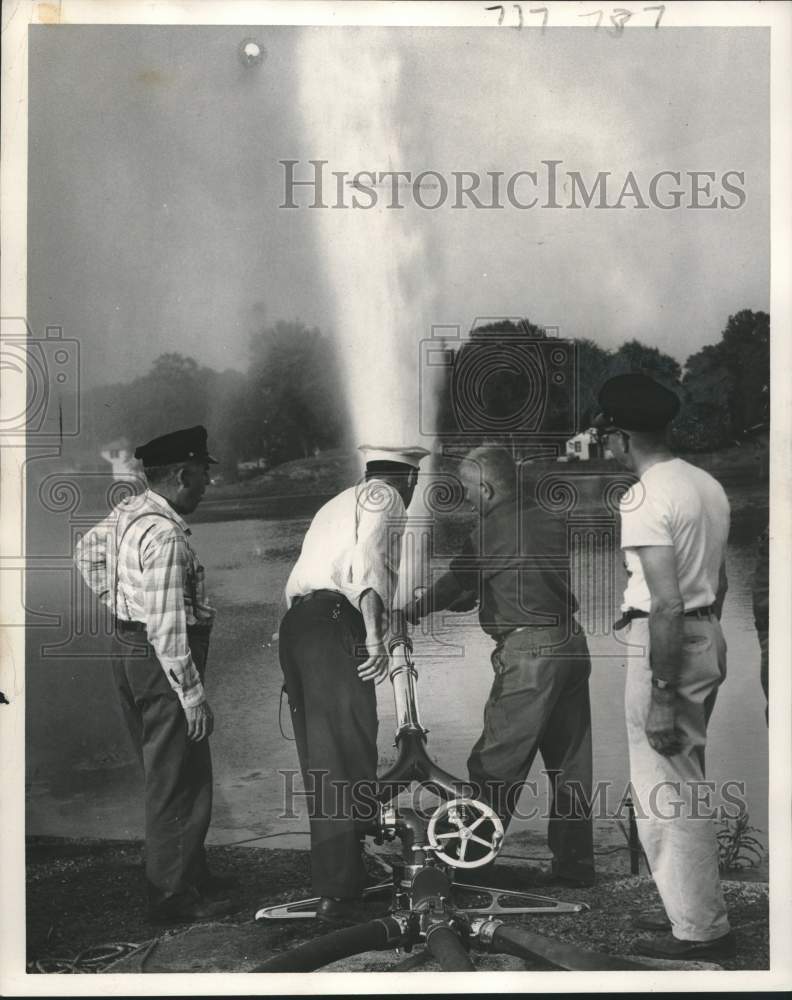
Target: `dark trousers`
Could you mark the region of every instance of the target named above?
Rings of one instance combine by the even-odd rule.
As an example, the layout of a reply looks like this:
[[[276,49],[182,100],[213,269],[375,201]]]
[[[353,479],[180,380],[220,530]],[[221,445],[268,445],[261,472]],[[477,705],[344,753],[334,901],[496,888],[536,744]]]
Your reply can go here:
[[[367,821],[376,815],[372,796],[377,766],[377,720],[375,683],[360,681],[355,667],[366,659],[363,617],[342,597],[329,592],[295,604],[286,614],[280,626],[279,651],[305,789],[310,826],[313,891],[319,896],[354,897],[360,894],[366,882],[361,849],[361,837]]]
[[[561,646],[557,645],[565,633],[560,629],[524,629],[509,636],[491,654],[495,677],[484,712],[484,728],[468,759],[469,778],[507,826],[516,809],[520,792],[538,751],[550,778],[550,803],[547,841],[553,856],[553,872],[572,878],[589,878],[594,872],[592,821],[586,806],[591,800],[592,778],[591,720],[588,683],[591,668],[587,644],[583,635],[570,636]]]
[[[145,868],[151,905],[157,905],[178,894],[197,895],[201,883],[207,875],[204,844],[210,821],[212,805],[212,766],[208,739],[195,742],[188,740],[185,715],[177,696],[168,683],[163,670],[144,632],[122,634],[123,643],[131,647],[128,653],[114,657],[113,670],[123,714],[144,772],[145,786]],[[190,649],[197,669],[203,681],[210,633],[205,629],[188,629]]]

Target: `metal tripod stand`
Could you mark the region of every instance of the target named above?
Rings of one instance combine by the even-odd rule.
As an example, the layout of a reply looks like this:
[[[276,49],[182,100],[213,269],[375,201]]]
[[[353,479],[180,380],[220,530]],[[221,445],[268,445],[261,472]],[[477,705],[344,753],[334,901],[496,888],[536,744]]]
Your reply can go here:
[[[377,780],[378,815],[368,832],[379,843],[400,839],[402,856],[392,864],[392,880],[363,890],[365,898],[390,895],[391,902],[388,916],[331,933],[269,960],[254,971],[307,971],[363,951],[400,948],[410,952],[416,943],[425,943],[427,955],[433,955],[445,971],[476,970],[468,954],[470,946],[528,957],[538,956],[562,968],[575,969],[642,968],[642,966],[569,946],[518,927],[508,928],[499,917],[503,915],[579,912],[588,908],[585,903],[560,901],[543,896],[456,881],[456,872],[478,868],[493,862],[503,842],[504,828],[498,816],[487,804],[469,797],[467,785],[431,761],[426,750],[426,731],[419,721],[416,687],[417,672],[412,661],[412,644],[401,615],[389,645],[391,681],[395,697],[397,762]],[[315,917],[318,898],[260,908],[255,920],[305,919]],[[429,814],[392,804],[393,800],[416,781],[443,801]],[[488,901],[465,905],[471,894]]]

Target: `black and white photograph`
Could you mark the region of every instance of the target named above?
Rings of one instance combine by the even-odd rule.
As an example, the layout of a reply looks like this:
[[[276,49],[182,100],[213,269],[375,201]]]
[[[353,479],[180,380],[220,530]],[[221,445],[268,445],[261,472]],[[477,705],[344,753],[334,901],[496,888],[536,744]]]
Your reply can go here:
[[[407,3],[19,2],[3,5],[1,598],[2,991],[6,996],[775,990],[790,987],[790,564],[790,5],[784,4]]]

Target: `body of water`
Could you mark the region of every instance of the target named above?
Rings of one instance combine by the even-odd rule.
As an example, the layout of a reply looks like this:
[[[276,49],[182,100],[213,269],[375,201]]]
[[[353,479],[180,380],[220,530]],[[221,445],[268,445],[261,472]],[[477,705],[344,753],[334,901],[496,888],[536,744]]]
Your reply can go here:
[[[295,745],[282,735],[279,720],[281,677],[274,634],[283,611],[282,590],[306,528],[307,516],[287,519],[215,521],[194,525],[194,544],[206,568],[210,594],[219,612],[209,659],[208,695],[216,716],[216,732],[212,739],[217,788],[211,842],[234,843],[254,839],[263,846],[307,846],[305,819],[283,819],[283,780],[279,772],[297,769]],[[73,836],[140,837],[143,829],[142,786],[115,701],[106,660],[110,639],[74,628],[87,596],[72,574],[35,570],[28,575],[28,608],[27,715],[28,834]],[[730,586],[722,620],[729,650],[728,671],[710,726],[707,759],[710,780],[741,782],[753,825],[767,831],[767,737],[759,675],[759,648],[750,610],[755,538],[766,520],[767,489],[743,487],[730,491],[735,515],[728,555]],[[467,756],[480,730],[483,707],[492,679],[490,656],[492,645],[471,614],[435,618],[433,635],[414,637],[421,716],[429,732],[429,751],[447,770],[465,777]],[[596,779],[610,782],[616,796],[627,785],[628,765],[622,696],[628,652],[609,631],[614,602],[619,603],[623,581],[618,559],[607,556],[612,573],[605,597],[589,563],[578,570],[583,624],[587,629],[593,664],[591,686]],[[394,714],[391,689],[387,681],[378,687],[381,766],[393,759]],[[544,829],[543,819],[515,822],[513,832]],[[543,799],[539,758],[530,777],[538,782],[538,805]],[[44,523],[37,542],[53,549],[54,527],[47,543]],[[281,720],[285,734],[291,736],[285,700]]]

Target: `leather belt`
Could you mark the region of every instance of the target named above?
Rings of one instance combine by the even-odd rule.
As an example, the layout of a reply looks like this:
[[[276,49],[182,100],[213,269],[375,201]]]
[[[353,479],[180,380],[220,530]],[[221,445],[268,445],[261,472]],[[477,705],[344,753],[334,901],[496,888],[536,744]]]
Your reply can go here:
[[[511,637],[519,633],[531,631],[545,631],[558,628],[558,625],[551,625],[535,623],[531,623],[508,630],[500,632],[497,635],[493,634],[492,637],[496,643],[496,647],[499,648]]]
[[[649,618],[649,612],[633,608],[628,608],[622,615],[620,619],[613,624],[613,629],[618,630],[622,629],[634,619],[641,618]],[[683,616],[687,618],[695,617],[693,618],[705,619],[710,617],[714,612],[714,606],[709,606],[705,607],[693,609],[684,612]]]
[[[115,624],[120,632],[133,633],[146,632],[146,625],[142,622],[117,619]]]
[[[147,627],[143,622],[116,619],[116,626],[121,633],[146,633]],[[192,631],[211,631],[213,622],[197,622],[187,626],[188,633]]]
[[[503,634],[504,639],[521,632],[532,630],[547,630],[557,628],[559,625],[532,623],[517,627]]]
[[[346,597],[338,591],[327,589],[319,589],[303,595],[298,595],[292,598],[292,606],[297,605],[314,599],[337,600],[347,601]]]

